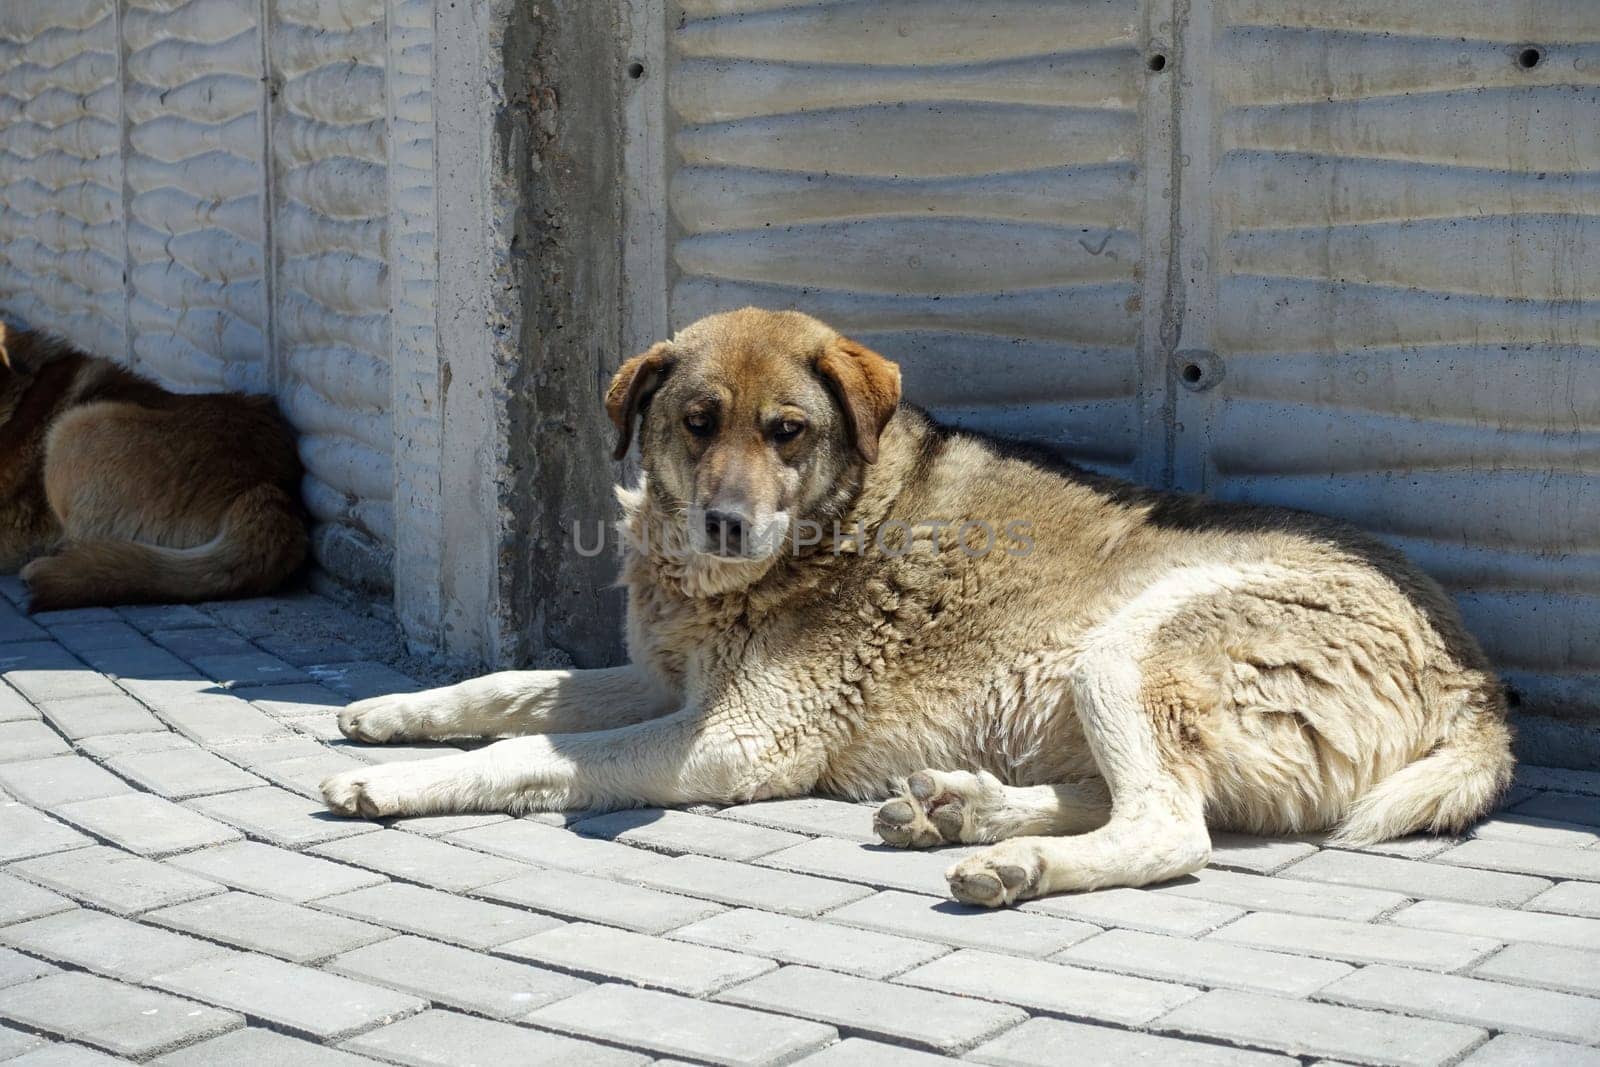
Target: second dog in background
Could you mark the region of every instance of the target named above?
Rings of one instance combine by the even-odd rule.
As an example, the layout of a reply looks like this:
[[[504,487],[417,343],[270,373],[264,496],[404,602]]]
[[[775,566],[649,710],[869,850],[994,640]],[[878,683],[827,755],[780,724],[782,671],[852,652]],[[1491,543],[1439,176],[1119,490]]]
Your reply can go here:
[[[30,611],[141,602],[188,602],[271,592],[301,565],[307,550],[306,519],[297,494],[302,471],[291,429],[269,398],[234,394],[176,395],[108,360],[92,357],[56,339],[32,332],[8,333],[0,323],[0,573],[20,572],[30,591]]]

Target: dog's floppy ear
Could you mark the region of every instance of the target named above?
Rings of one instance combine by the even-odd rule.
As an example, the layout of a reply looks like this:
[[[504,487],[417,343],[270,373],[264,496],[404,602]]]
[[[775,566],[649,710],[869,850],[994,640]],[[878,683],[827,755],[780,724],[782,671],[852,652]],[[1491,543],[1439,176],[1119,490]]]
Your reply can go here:
[[[843,409],[852,442],[866,463],[875,463],[879,453],[879,437],[898,406],[901,390],[899,369],[896,364],[864,346],[841,336],[834,341],[817,357],[814,366]]]
[[[645,352],[626,361],[614,377],[605,397],[606,410],[618,434],[613,459],[619,461],[625,457],[631,444],[634,422],[640,408],[659,386],[673,362],[670,346],[667,342],[658,342]]]

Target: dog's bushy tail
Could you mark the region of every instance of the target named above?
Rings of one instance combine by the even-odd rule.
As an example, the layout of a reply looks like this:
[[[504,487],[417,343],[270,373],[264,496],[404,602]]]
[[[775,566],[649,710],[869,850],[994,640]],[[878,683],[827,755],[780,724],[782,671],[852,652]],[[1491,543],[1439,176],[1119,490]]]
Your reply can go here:
[[[304,561],[308,536],[299,506],[290,495],[274,485],[260,485],[239,496],[224,514],[217,535],[204,544],[187,548],[171,548],[130,540],[94,540],[69,542],[59,553],[33,561],[21,573],[30,590],[29,611],[55,610],[95,605],[160,602],[189,602],[228,597],[266,594],[281,584]]]
[[[1511,728],[1505,720],[1503,698],[1491,681],[1470,696],[1449,732],[1431,752],[1374,785],[1366,794],[1358,798],[1331,839],[1334,844],[1365,845],[1420,832],[1459,833],[1490,812],[1510,785],[1514,763]]]

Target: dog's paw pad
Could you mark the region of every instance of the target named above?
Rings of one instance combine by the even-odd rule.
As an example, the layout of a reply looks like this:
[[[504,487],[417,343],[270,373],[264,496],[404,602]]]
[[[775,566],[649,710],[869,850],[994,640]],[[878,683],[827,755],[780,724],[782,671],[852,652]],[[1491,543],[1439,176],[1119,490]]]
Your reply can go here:
[[[920,771],[908,776],[905,795],[884,804],[874,818],[874,830],[884,842],[894,847],[923,848],[977,840],[969,824],[969,800],[976,801],[981,785],[977,776],[967,772]]]
[[[953,896],[962,903],[989,908],[1005,906],[1030,896],[1037,883],[1037,874],[1021,864],[986,858],[985,853],[963,861],[950,869],[946,875]]]
[[[323,780],[320,788],[327,807],[336,814],[353,817],[376,818],[393,813],[379,798],[367,770],[346,771]]]

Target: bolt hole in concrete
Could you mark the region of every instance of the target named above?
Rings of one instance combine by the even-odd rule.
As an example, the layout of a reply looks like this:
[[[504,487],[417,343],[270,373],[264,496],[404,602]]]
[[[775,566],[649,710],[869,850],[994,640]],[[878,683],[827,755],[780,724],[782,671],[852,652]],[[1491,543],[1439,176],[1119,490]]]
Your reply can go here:
[[[1524,69],[1533,69],[1542,61],[1542,53],[1540,49],[1531,47],[1522,50],[1518,56],[1518,65]]]
[[[1189,363],[1181,368],[1181,375],[1184,380],[1191,384],[1198,383],[1201,379],[1203,375],[1203,370],[1197,363]]]
[[[631,62],[626,69],[628,76],[632,79],[640,79],[644,75],[645,69],[643,64],[638,62]]]
[[[1153,72],[1160,72],[1164,70],[1167,62],[1166,56],[1161,53],[1155,53],[1148,58],[1147,63],[1148,69]]]

